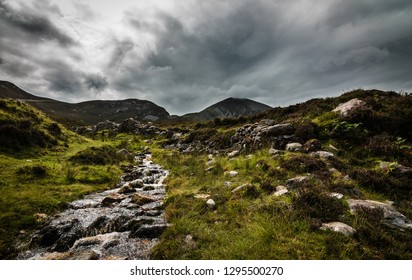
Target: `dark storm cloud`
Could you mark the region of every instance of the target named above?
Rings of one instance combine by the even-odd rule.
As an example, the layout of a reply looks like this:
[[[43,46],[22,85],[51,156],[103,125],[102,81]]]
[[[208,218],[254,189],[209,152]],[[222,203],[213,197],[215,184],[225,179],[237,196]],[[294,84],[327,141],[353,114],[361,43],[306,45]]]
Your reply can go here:
[[[335,95],[352,88],[361,87],[382,87],[398,89],[411,84],[412,57],[410,40],[412,33],[412,2],[408,1],[333,1],[323,14],[311,14],[328,1],[314,2],[300,9],[297,14],[292,12],[293,3],[285,1],[277,1],[277,5],[273,5],[273,1],[236,1],[228,12],[222,12],[218,7],[204,19],[200,13],[197,24],[191,28],[187,28],[184,17],[179,17],[168,14],[161,14],[151,32],[156,36],[156,45],[137,70],[133,63],[128,66],[129,76],[125,75],[119,80],[124,88],[130,87],[141,91],[150,90],[154,92],[159,103],[168,105],[179,111],[187,111],[187,108],[201,109],[205,103],[222,99],[228,96],[249,97],[267,101],[272,105],[281,105],[301,101],[316,96]],[[130,19],[135,28],[148,28],[146,24]],[[301,1],[302,5],[309,1]]]
[[[37,14],[35,10],[31,9],[24,9],[17,10],[12,8],[3,1],[0,4],[0,21],[3,26],[2,31],[0,33],[2,36],[7,35],[11,37],[18,36],[25,36],[27,40],[37,41],[42,40],[54,40],[63,46],[69,46],[75,44],[74,40],[63,32],[54,24],[51,21],[48,17],[40,14]],[[37,4],[38,8],[43,7]],[[7,32],[10,34],[3,34]]]
[[[87,89],[96,92],[100,92],[104,90],[108,85],[107,77],[102,76],[102,75],[98,73],[96,74],[90,74],[86,75],[84,79],[84,83]]]
[[[57,60],[52,60],[44,67],[47,69],[44,74],[47,78],[49,85],[50,90],[57,92],[64,93],[70,95],[77,95],[82,93],[83,83],[82,84],[83,74],[78,72],[74,70],[67,64]]]
[[[150,100],[164,107],[172,113],[185,113],[200,110],[213,103],[230,96],[250,98],[275,106],[296,103],[315,97],[338,95],[347,90],[360,87],[412,91],[412,1],[408,0],[283,0],[191,1],[164,0],[171,5],[155,5],[152,1],[133,3],[136,7],[124,6],[124,18],[120,21],[106,21],[104,11],[78,1],[74,6],[77,14],[72,17],[63,17],[57,1],[28,1],[19,8],[0,0],[0,55],[3,61],[0,65],[0,73],[23,80],[41,81],[45,91],[64,100],[89,99],[96,93],[107,99],[132,97]],[[99,23],[104,25],[94,29]],[[68,24],[59,25],[66,20]]]

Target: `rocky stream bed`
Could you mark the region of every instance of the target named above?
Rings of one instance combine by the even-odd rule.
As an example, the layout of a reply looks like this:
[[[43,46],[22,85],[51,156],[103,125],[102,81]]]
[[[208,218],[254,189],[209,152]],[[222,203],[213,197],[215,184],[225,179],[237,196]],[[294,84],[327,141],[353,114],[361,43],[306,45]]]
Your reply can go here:
[[[165,189],[163,183],[168,174],[167,170],[152,162],[150,154],[143,153],[136,156],[136,165],[131,165],[125,168],[125,174],[121,177],[122,181],[117,188],[99,193],[92,194],[71,203],[69,209],[51,218],[43,228],[33,234],[29,242],[25,247],[30,248],[19,255],[18,259],[148,259],[150,251],[157,242],[159,237],[164,230],[168,226],[164,217],[163,202],[165,195]]]

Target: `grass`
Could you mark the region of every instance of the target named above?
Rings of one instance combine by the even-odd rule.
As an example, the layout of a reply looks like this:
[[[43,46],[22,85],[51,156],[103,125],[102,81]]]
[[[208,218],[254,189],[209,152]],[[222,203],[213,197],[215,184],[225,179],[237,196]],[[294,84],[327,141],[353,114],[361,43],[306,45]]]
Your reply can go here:
[[[20,238],[24,237],[33,230],[41,226],[42,222],[36,218],[36,213],[43,213],[51,215],[65,208],[68,203],[89,193],[115,187],[122,172],[117,165],[74,165],[68,161],[71,155],[90,147],[102,145],[102,143],[95,141],[86,141],[85,143],[74,145],[62,152],[51,152],[39,157],[19,159],[4,155],[0,155],[0,199],[0,258],[12,257],[15,252],[12,245]],[[40,165],[46,172],[40,176],[30,171],[37,170]]]
[[[332,190],[330,184],[338,181],[332,173],[327,180],[312,179],[304,194],[296,192],[279,197],[271,196],[271,190],[278,185],[284,184],[286,179],[325,168],[323,164],[299,153],[286,153],[275,159],[265,150],[258,151],[248,156],[244,155],[231,159],[225,156],[215,156],[214,168],[206,172],[208,155],[185,155],[156,148],[154,152],[154,159],[171,172],[167,180],[166,217],[172,225],[162,236],[160,242],[153,250],[152,257],[156,259],[360,259],[411,258],[410,242],[404,241],[411,237],[411,232],[400,233],[386,228],[380,224],[371,224],[364,217],[360,218],[350,213],[345,201],[335,201],[323,192]],[[334,221],[342,221],[360,229],[358,235],[352,238],[330,231],[323,231],[312,225],[318,218],[323,222]],[[353,186],[359,188],[369,199],[378,198],[382,201],[389,198],[380,193],[376,194],[354,182]],[[198,194],[206,194],[216,202],[216,209],[207,208],[206,199],[194,198]],[[237,193],[232,193],[233,188],[249,182],[249,187]],[[239,176],[231,178],[224,173],[233,170],[239,172]],[[390,246],[385,249],[378,249],[382,239]],[[370,237],[375,228],[377,232],[375,236]],[[231,187],[224,183],[231,180]],[[188,241],[189,234],[194,241]]]

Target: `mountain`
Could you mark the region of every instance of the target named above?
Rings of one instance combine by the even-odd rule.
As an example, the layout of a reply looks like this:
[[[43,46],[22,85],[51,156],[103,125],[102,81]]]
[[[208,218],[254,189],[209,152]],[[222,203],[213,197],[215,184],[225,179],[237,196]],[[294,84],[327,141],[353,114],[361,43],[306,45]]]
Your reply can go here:
[[[184,115],[183,118],[187,119],[198,120],[209,120],[217,118],[231,118],[250,115],[254,114],[271,109],[271,107],[267,105],[248,99],[234,98],[230,97],[215,104],[208,107],[202,111],[197,113],[192,113]]]
[[[68,103],[46,98],[39,97],[26,92],[10,82],[0,81],[0,97],[5,98],[10,98],[23,100],[29,104],[41,110],[51,117],[63,123],[68,123],[72,124],[76,123],[95,124],[107,120],[117,122],[121,122],[125,119],[129,118],[133,118],[137,120],[150,120],[167,119],[170,115],[165,109],[149,101],[136,99],[118,100],[111,101],[109,100],[101,100],[89,101],[78,103]]]

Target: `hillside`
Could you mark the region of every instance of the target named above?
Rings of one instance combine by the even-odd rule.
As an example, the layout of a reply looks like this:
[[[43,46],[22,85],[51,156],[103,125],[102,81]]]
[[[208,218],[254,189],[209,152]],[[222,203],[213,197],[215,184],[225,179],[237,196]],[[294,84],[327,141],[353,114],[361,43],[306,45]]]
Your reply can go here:
[[[121,127],[134,129],[120,129],[116,126],[89,129],[87,135],[92,139],[101,139],[106,142],[83,139],[80,143],[72,142],[62,146],[40,148],[46,151],[39,159],[26,157],[20,159],[0,149],[1,165],[1,228],[12,229],[0,233],[0,251],[3,257],[16,256],[15,242],[26,239],[38,228],[37,236],[52,234],[54,240],[65,240],[62,244],[51,241],[45,245],[46,254],[42,256],[49,259],[104,258],[108,256],[90,251],[89,241],[98,242],[92,246],[103,247],[103,241],[119,236],[116,242],[123,242],[120,236],[154,238],[160,239],[150,251],[150,258],[155,259],[412,259],[412,134],[409,128],[412,124],[412,95],[374,90],[355,90],[334,98],[316,99],[283,108],[275,108],[253,115],[196,123],[190,122],[158,126],[131,120],[123,121]],[[80,200],[79,213],[90,211],[94,215],[77,218],[87,220],[87,228],[80,230],[76,222],[53,223],[66,215],[74,215],[72,211],[40,221],[41,213],[53,214],[68,208],[66,203],[80,197],[86,193],[116,187],[104,201],[99,193],[90,197],[98,202],[87,209],[81,205],[89,199]],[[129,163],[122,166],[124,182],[120,185],[113,183],[120,174],[119,163],[128,159],[117,157],[124,155],[143,157],[150,152],[149,160],[161,164],[162,168],[143,172]],[[23,102],[7,100],[6,108],[18,107],[16,116],[26,119],[36,118],[30,112],[38,112]],[[158,194],[151,183],[159,174],[165,174],[166,198],[163,203],[158,201],[164,191]],[[158,215],[162,210],[167,224],[157,224],[150,215]],[[106,211],[125,211],[129,216],[113,215]],[[38,173],[38,166],[45,166],[46,176]],[[129,217],[131,211],[149,216]],[[135,191],[143,191],[144,195],[134,195]],[[48,129],[39,122],[40,130]],[[118,232],[107,232],[107,227]]]
[[[46,98],[37,97],[22,90],[10,82],[0,81],[0,97],[5,98],[11,98],[24,100],[29,104],[39,109],[54,119],[63,123],[74,124],[96,124],[108,120],[116,122],[120,122],[127,118],[133,118],[139,120],[148,120],[167,119],[170,115],[165,109],[149,101],[133,99],[109,101],[97,100],[78,103],[68,103]]]
[[[216,118],[234,118],[242,116],[252,115],[263,111],[271,109],[271,107],[267,105],[248,99],[232,98],[228,98],[208,107],[200,112],[196,113],[192,113],[181,116],[185,119],[199,121],[212,120]]]

